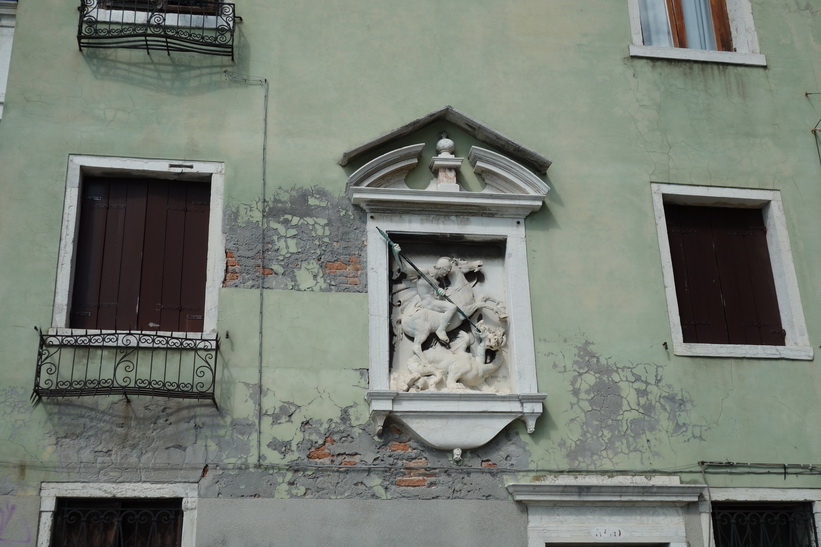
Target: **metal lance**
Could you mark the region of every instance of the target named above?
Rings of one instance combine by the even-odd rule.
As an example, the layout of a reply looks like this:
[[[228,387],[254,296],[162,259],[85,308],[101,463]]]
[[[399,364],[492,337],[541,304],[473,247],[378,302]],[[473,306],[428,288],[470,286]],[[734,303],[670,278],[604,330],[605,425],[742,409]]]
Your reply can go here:
[[[394,255],[411,266],[434,290],[436,294],[455,306],[457,311],[471,326],[477,334],[481,335],[481,330],[473,322],[465,312],[442,291],[438,285],[433,281],[406,256],[403,251],[396,251],[397,244],[395,244],[385,232],[378,227],[375,227],[378,231],[387,242],[391,249]]]

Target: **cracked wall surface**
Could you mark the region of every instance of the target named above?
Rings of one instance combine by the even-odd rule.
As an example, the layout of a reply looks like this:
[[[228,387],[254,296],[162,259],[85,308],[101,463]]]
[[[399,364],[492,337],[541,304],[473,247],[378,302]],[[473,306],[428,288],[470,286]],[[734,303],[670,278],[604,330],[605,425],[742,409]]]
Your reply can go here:
[[[234,288],[258,288],[261,281],[265,289],[344,292],[366,292],[364,239],[365,235],[364,211],[354,208],[347,197],[334,194],[318,186],[307,188],[280,189],[262,203],[240,204],[226,210],[226,269],[224,286]]]
[[[599,467],[612,467],[629,462],[652,468],[662,456],[658,443],[670,443],[674,438],[679,442],[704,441],[704,436],[713,426],[694,415],[694,398],[683,388],[665,380],[665,367],[659,364],[622,362],[599,354],[592,342],[586,341],[575,347],[575,354],[568,359],[555,362],[552,367],[566,380],[570,404],[563,412],[567,420],[567,434],[557,443],[572,468]]]

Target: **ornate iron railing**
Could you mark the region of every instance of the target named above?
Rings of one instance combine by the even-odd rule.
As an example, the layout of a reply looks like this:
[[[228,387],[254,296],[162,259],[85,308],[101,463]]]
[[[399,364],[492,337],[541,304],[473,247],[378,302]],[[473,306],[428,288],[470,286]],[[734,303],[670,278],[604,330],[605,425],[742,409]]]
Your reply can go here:
[[[143,49],[147,51],[190,52],[234,57],[234,28],[236,20],[234,4],[217,0],[81,0],[77,39],[81,51],[85,48],[112,48]]]
[[[182,515],[181,499],[104,499],[63,498],[58,500],[55,508],[50,545],[62,547],[117,547],[134,546],[157,547],[171,547],[181,545]]]
[[[818,547],[815,523],[810,504],[769,503],[765,504],[734,504],[714,503],[712,515],[716,547]]]
[[[74,397],[109,395],[143,395],[173,398],[211,400],[216,406],[215,389],[219,340],[147,333],[77,333],[71,330],[69,334],[40,334],[33,398]]]

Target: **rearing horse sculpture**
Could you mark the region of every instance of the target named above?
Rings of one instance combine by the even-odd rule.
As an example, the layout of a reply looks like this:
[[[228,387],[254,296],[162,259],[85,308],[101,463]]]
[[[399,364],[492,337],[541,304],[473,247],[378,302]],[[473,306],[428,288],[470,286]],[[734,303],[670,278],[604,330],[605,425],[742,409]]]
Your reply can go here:
[[[393,323],[394,332],[397,336],[406,335],[413,339],[413,354],[423,362],[427,361],[422,349],[422,344],[432,334],[437,332],[443,320],[443,312],[433,310],[425,307],[419,295],[419,284],[429,282],[414,271],[405,271],[407,278],[394,289],[393,303],[399,307],[399,313],[395,315]],[[494,312],[500,320],[505,320],[507,316],[504,304],[500,301],[486,295],[479,295],[474,292],[475,283],[468,280],[465,274],[469,272],[478,272],[484,264],[481,260],[468,261],[460,259],[443,257],[437,263],[447,260],[450,264],[449,272],[444,276],[448,281],[447,289],[435,289],[443,292],[460,311],[452,314],[450,320],[446,325],[445,330],[450,331],[459,327],[466,319],[471,318],[480,310],[488,309]]]

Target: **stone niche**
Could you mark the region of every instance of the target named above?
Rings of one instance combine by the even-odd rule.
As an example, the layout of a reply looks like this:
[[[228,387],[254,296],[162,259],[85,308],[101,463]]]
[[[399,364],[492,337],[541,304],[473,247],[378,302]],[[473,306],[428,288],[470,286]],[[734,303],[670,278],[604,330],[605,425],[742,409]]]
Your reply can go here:
[[[346,190],[353,204],[367,210],[367,241],[369,316],[369,388],[367,399],[378,434],[388,416],[406,425],[422,442],[439,449],[452,450],[457,460],[463,450],[485,445],[513,420],[522,419],[532,434],[546,396],[537,389],[525,240],[525,218],[542,206],[549,188],[535,172],[545,174],[550,161],[448,106],[345,154],[339,164],[387,150],[351,173]],[[454,125],[461,136],[475,144],[464,150],[444,132],[436,140],[390,148],[390,142],[404,140],[431,124],[444,128]],[[407,175],[416,169],[426,148],[432,156],[428,165],[431,177],[427,186],[406,184]],[[482,188],[467,190],[462,181],[467,174],[481,181]]]

